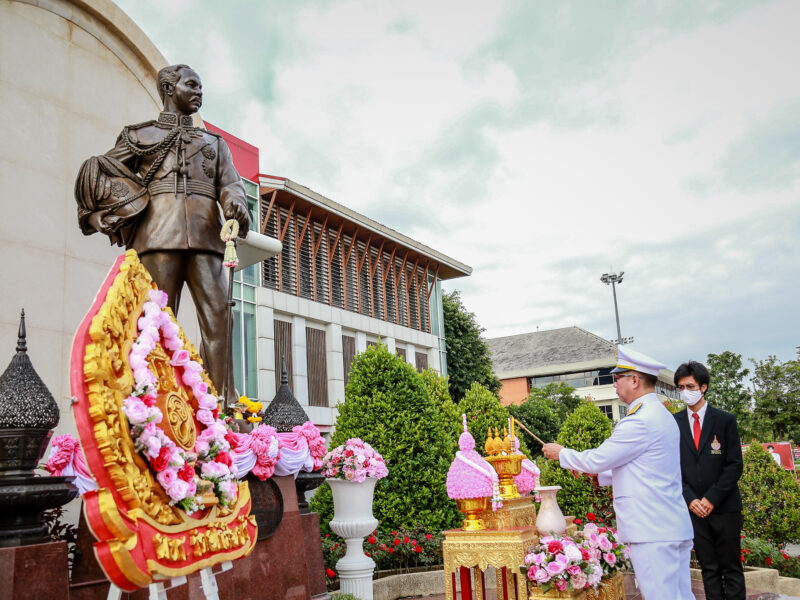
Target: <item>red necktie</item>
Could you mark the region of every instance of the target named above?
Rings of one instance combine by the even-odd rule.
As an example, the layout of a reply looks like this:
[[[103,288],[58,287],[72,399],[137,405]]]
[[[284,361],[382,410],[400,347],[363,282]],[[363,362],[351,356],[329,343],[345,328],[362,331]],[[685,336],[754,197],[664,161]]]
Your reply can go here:
[[[694,441],[696,449],[699,449],[699,444],[701,433],[701,428],[698,414],[693,413],[694,422],[693,427],[693,431]]]

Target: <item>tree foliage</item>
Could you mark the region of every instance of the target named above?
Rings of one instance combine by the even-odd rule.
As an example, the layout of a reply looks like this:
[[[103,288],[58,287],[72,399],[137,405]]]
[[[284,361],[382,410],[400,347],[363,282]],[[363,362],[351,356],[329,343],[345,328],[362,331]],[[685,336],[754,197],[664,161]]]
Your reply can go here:
[[[707,361],[710,373],[710,379],[709,388],[706,394],[706,398],[712,405],[732,413],[736,417],[739,429],[743,439],[747,439],[751,432],[751,415],[752,407],[751,396],[744,384],[744,380],[750,373],[749,369],[743,367],[742,355],[729,351],[725,351],[719,354],[709,354]]]
[[[610,488],[596,488],[591,479],[584,477],[577,479],[567,470],[560,467],[558,461],[547,461],[542,469],[541,486],[558,485],[563,487],[557,499],[564,514],[584,517],[596,504],[608,504],[610,499]],[[557,438],[557,444],[579,451],[597,447],[612,434],[611,421],[591,402],[583,401],[567,418]]]
[[[540,388],[532,388],[527,399],[519,405],[511,405],[507,407],[509,412],[535,434],[545,442],[550,442],[556,439],[562,426],[568,415],[584,401],[576,395],[573,388],[565,383],[552,383]],[[541,445],[530,435],[522,430],[522,436],[531,452],[532,458],[541,455]]]
[[[770,539],[779,543],[800,541],[800,486],[791,473],[780,467],[760,444],[754,440],[745,453],[743,459],[743,473],[739,481],[739,486],[743,503],[744,533],[754,537]]]
[[[376,484],[373,513],[384,530],[424,528],[428,530],[443,530],[456,525],[460,519],[455,503],[447,497],[445,482],[450,463],[455,452],[457,440],[453,438],[451,424],[446,422],[441,403],[432,398],[421,376],[401,358],[390,353],[383,344],[369,348],[354,358],[343,404],[339,403],[335,432],[330,443],[331,448],[345,443],[348,438],[359,437],[374,447],[386,460],[390,475]],[[329,532],[328,524],[334,514],[330,489],[327,485],[320,488],[311,500],[311,509],[319,513],[322,532]]]
[[[507,426],[510,415],[507,409],[503,407],[499,399],[487,388],[475,382],[469,389],[458,405],[459,413],[466,413],[468,428],[475,440],[477,450],[482,454],[489,427],[498,429],[499,434],[503,438],[503,428]],[[525,443],[524,438],[520,437],[521,450],[528,455],[528,449]]]
[[[800,444],[800,346],[797,359],[782,363],[772,354],[765,360],[758,361],[751,359],[754,365],[754,372],[752,382],[755,405],[754,413],[756,417],[754,425],[754,433],[762,439],[770,441],[791,440],[796,444]]]
[[[457,290],[442,295],[444,324],[447,352],[447,366],[451,397],[458,403],[474,383],[479,383],[495,394],[499,391],[501,384],[493,372],[490,353],[488,346],[481,336],[484,329],[479,326],[473,313],[467,311]]]

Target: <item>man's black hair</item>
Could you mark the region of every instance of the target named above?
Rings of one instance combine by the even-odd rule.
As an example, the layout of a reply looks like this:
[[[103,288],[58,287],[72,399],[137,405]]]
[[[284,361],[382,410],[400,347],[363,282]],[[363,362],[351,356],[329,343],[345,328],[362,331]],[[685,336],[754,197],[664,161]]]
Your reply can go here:
[[[699,386],[708,385],[710,381],[710,375],[706,366],[699,362],[691,360],[682,364],[676,369],[674,377],[674,383],[677,386],[680,379],[691,376],[696,380]]]

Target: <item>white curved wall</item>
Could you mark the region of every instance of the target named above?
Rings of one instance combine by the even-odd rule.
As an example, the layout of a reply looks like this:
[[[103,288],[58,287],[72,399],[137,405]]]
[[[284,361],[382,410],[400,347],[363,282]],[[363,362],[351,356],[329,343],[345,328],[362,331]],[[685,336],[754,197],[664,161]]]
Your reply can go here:
[[[112,246],[99,234],[84,238],[77,226],[73,184],[82,160],[111,149],[123,125],[155,118],[160,108],[155,84],[156,71],[167,63],[140,29],[109,0],[0,0],[0,372],[5,369],[15,350],[20,306],[26,309],[29,354],[39,374],[58,401],[62,412],[58,431],[74,431],[74,422],[69,409],[68,367],[72,336],[114,259],[123,250]]]

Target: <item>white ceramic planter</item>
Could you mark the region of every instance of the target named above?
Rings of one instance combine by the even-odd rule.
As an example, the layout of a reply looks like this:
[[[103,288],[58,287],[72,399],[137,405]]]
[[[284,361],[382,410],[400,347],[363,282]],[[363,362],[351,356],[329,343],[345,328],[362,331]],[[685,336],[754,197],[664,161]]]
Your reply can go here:
[[[330,522],[330,527],[336,534],[345,539],[347,548],[346,553],[337,563],[336,567],[340,578],[340,588],[343,593],[349,593],[363,600],[373,600],[372,584],[375,562],[364,554],[363,545],[363,538],[377,528],[379,522],[372,515],[374,489],[377,479],[369,477],[362,483],[330,478],[325,480],[331,487],[334,505],[334,518]]]
[[[566,531],[567,525],[566,520],[557,502],[557,493],[561,488],[561,486],[545,486],[543,487],[536,487],[535,491],[540,494],[541,500],[541,505],[537,512],[536,527],[541,536],[552,535],[563,535]]]

